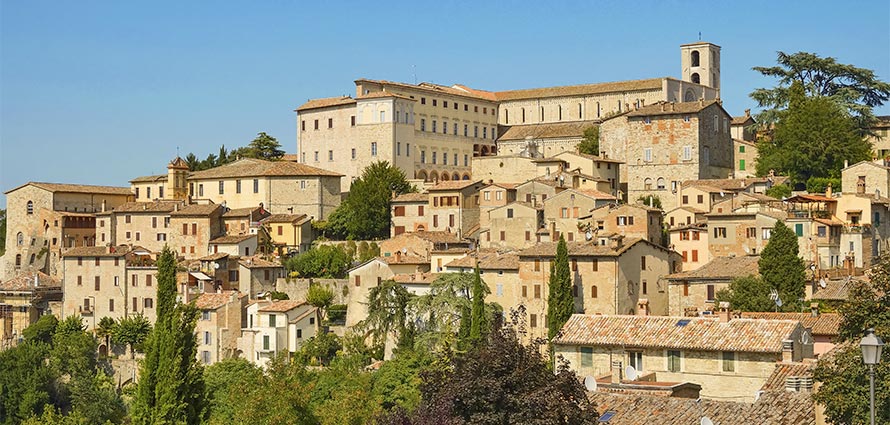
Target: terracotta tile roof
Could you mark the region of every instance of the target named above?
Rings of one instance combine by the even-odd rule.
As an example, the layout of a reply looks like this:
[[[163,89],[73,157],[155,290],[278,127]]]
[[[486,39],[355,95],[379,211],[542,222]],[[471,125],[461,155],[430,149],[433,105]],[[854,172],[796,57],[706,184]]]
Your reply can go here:
[[[234,209],[230,209],[221,216],[226,217],[247,217],[249,216],[255,219],[258,219],[269,213],[263,208],[258,206],[256,207],[250,207]]]
[[[814,317],[811,313],[779,312],[742,312],[742,318],[757,319],[782,320],[791,320],[798,321],[806,328],[812,329],[812,335],[835,336],[839,335],[839,329],[842,318],[839,313],[821,313]]]
[[[677,103],[659,102],[655,104],[644,106],[635,110],[631,111],[626,114],[629,117],[654,116],[690,114],[695,114],[715,104],[719,105],[717,100],[712,100],[701,102],[697,101],[691,102],[681,102]]]
[[[359,83],[366,82],[388,86],[413,90],[425,91],[429,93],[442,94],[479,99],[479,100],[496,101],[494,93],[482,90],[472,89],[463,85],[456,84],[450,87],[427,82],[423,82],[415,85],[383,80],[359,79],[354,82],[358,85]]]
[[[707,318],[651,316],[601,316],[574,314],[561,329],[562,334],[554,343],[564,345],[610,346],[622,346],[667,349],[677,349],[707,351],[724,351],[782,353],[783,340],[791,339],[791,335],[800,324],[796,321],[784,320],[734,319],[724,323],[717,319]]]
[[[687,180],[682,182],[681,187],[708,186],[714,187],[728,191],[739,191],[744,190],[753,185],[758,184],[767,184],[771,178],[765,177],[750,177],[752,178],[729,179],[711,179]],[[780,184],[786,181],[788,177],[782,176],[776,176],[772,178],[773,184]]]
[[[785,425],[789,424],[802,425],[816,425],[815,405],[809,392],[773,392],[765,393],[754,403],[722,401],[703,399],[699,401],[695,399],[646,395],[609,393],[600,391],[589,393],[589,399],[596,403],[599,413],[614,412],[614,416],[606,423],[610,425],[683,425],[698,424],[703,416],[707,416],[716,424],[732,424]]]
[[[123,257],[132,250],[128,245],[121,245],[116,247],[95,246],[89,247],[79,247],[71,248],[62,254],[63,257]]]
[[[342,177],[341,174],[303,164],[286,161],[268,161],[251,158],[245,158],[232,163],[202,171],[194,172],[189,176],[189,180],[201,180],[246,177],[274,177],[323,176]]]
[[[308,218],[308,216],[304,214],[273,214],[261,220],[261,222],[266,223],[293,223],[300,222],[304,219]]]
[[[224,291],[219,293],[203,293],[194,300],[196,308],[202,310],[215,310],[222,307],[232,301],[232,297],[235,296],[235,301],[247,295],[236,291]]]
[[[323,98],[315,99],[311,99],[294,110],[297,112],[314,109],[355,104],[356,100],[348,96],[340,96],[338,97]]]
[[[277,300],[279,301],[274,301],[264,306],[261,306],[258,311],[261,312],[286,312],[303,305],[306,304],[304,301],[292,300]]]
[[[54,278],[39,271],[21,274],[11,279],[0,282],[0,291],[19,292],[33,291],[40,289],[47,289],[52,288],[57,289],[61,287],[61,282]],[[36,277],[36,286],[35,283],[35,275]]]
[[[596,199],[617,199],[616,197],[610,194],[593,189],[572,189],[575,191],[586,195]]]
[[[288,322],[289,323],[297,323],[309,316],[317,314],[318,308],[313,307],[309,309],[305,312],[299,315],[293,319]]]
[[[530,99],[553,97],[560,97],[590,95],[614,92],[643,91],[661,90],[663,81],[662,77],[653,79],[635,80],[590,84],[541,88],[526,89],[496,92],[494,96],[500,101]]]
[[[734,126],[743,125],[747,124],[750,120],[750,122],[754,123],[755,121],[753,117],[749,115],[744,115],[746,116],[736,116],[732,117],[731,124],[732,125]]]
[[[157,175],[154,175],[137,177],[129,181],[132,183],[138,183],[153,182],[166,181],[169,175],[166,174],[161,174]]]
[[[239,264],[247,268],[283,268],[283,265],[279,263],[267,260],[257,256],[253,256],[251,257],[240,257]]]
[[[397,94],[391,92],[381,91],[377,91],[379,92],[374,92],[366,94],[361,95],[356,97],[357,100],[369,99],[386,98],[398,98],[413,101],[415,100],[410,98],[410,97]]]
[[[132,190],[128,187],[99,186],[93,185],[71,184],[40,182],[29,182],[5,192],[7,194],[29,185],[37,187],[51,192],[70,193],[100,194],[109,195],[126,195],[133,196]]]
[[[215,261],[220,259],[229,257],[229,253],[216,253],[205,256],[198,259],[200,261]]]
[[[675,281],[704,280],[723,280],[730,281],[736,277],[741,277],[750,275],[759,276],[758,263],[760,256],[743,256],[741,257],[716,257],[712,260],[698,269],[676,273],[665,276],[668,280]]]
[[[429,193],[403,193],[393,198],[391,202],[408,202],[412,203],[419,202],[427,203],[429,200]]]
[[[207,217],[212,215],[223,208],[221,204],[190,204],[183,207],[170,213],[171,217]]]
[[[128,212],[129,213],[167,213],[172,212],[177,204],[182,205],[183,203],[179,201],[156,201],[152,202],[129,202],[119,205],[111,211],[118,213]]]
[[[434,191],[444,191],[461,190],[466,188],[477,184],[481,184],[481,180],[454,180],[448,181],[440,182],[427,190],[431,192]]]
[[[510,183],[497,182],[486,185],[482,188],[493,187],[498,187],[509,190],[515,190],[519,183]]]
[[[387,264],[429,264],[429,260],[419,256],[405,255],[393,255],[389,256],[380,257],[382,261]]]
[[[496,252],[480,252],[479,257],[479,266],[481,270],[519,270],[519,255],[513,252],[501,253]],[[476,257],[473,253],[464,257],[452,261],[445,265],[445,267],[456,268],[475,268],[476,264]]]
[[[440,275],[437,273],[432,273],[427,272],[427,273],[397,274],[392,277],[392,281],[399,283],[410,283],[431,284]]]
[[[280,161],[299,162],[299,155],[297,154],[283,154],[282,156],[277,159]]]
[[[837,202],[837,199],[827,197],[823,195],[817,194],[799,194],[786,199],[785,198],[785,202],[799,203],[820,202]]]
[[[568,256],[618,256],[637,243],[646,242],[640,238],[628,238],[623,241],[621,248],[616,250],[608,246],[600,245],[595,241],[573,242],[567,242]],[[523,250],[518,253],[519,257],[554,257],[556,253],[556,248],[559,242],[541,242],[532,247]]]
[[[812,377],[813,371],[816,365],[815,362],[808,362],[804,363],[800,362],[793,363],[777,362],[773,372],[761,388],[762,391],[785,391],[786,379],[789,377]]]
[[[229,235],[223,236],[210,240],[210,244],[235,244],[240,243],[247,240],[252,239],[257,237],[257,235],[248,234],[246,235]]]
[[[624,161],[617,160],[605,157],[583,153],[575,151],[565,151],[558,154],[554,155],[554,158],[563,155],[574,155],[595,161],[602,162],[620,163],[624,163]]]
[[[830,280],[826,280],[826,287],[824,288],[816,287],[819,289],[812,295],[812,299],[817,300],[833,300],[840,301],[847,300],[849,296],[849,292],[852,287],[851,279],[845,278],[844,279]]]
[[[573,122],[545,123],[539,124],[515,125],[508,127],[506,131],[502,133],[498,140],[504,141],[511,140],[524,140],[528,137],[535,139],[582,137],[586,129],[597,126],[598,121],[575,121]]]
[[[457,234],[443,231],[423,231],[421,232],[405,233],[406,237],[416,237],[434,243],[463,243],[462,239]]]

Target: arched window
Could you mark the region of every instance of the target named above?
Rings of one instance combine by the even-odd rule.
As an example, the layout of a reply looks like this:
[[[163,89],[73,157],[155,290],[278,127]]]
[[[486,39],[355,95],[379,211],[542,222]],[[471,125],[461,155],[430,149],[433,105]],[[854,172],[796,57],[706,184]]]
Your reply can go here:
[[[33,264],[34,263],[36,258],[35,257],[36,255],[35,254],[31,254],[30,260],[29,264]]]
[[[696,84],[700,83],[700,77],[698,73],[693,73],[691,76],[691,82],[696,83]]]
[[[444,181],[448,181],[449,179],[449,174],[448,176],[447,172],[443,172],[440,177],[441,180]]]
[[[647,177],[647,178],[644,179],[644,189],[647,190],[651,190],[652,188],[652,179]]]
[[[427,175],[425,171],[419,171],[417,174],[417,179],[422,179],[420,180],[426,181],[427,179]]]
[[[452,177],[453,180],[460,180],[460,175],[458,173],[454,173]]]
[[[27,214],[33,214],[33,202],[29,200],[27,203]]]
[[[469,180],[470,178],[469,174],[464,174],[462,178],[462,180]]]
[[[21,254],[17,254],[15,260],[15,265],[16,267],[20,267],[21,265],[21,261],[22,257]]]
[[[694,67],[699,67],[700,65],[700,53],[697,51],[692,51],[691,54],[691,66]]]
[[[666,188],[666,182],[664,178],[663,177],[659,177],[657,180],[657,189],[660,190],[665,190]]]
[[[696,96],[695,92],[691,89],[688,89],[684,97],[684,102],[693,102],[696,100]]]
[[[597,285],[596,287],[595,285],[591,287],[591,296],[592,298],[596,298],[598,297],[597,290]]]
[[[16,237],[17,245],[19,246],[23,245],[24,240],[22,232],[18,232]]]

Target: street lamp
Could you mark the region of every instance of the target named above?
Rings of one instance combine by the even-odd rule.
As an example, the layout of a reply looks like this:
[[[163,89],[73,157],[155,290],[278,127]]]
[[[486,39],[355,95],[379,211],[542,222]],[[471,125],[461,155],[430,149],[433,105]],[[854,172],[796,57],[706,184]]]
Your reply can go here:
[[[870,424],[875,425],[875,411],[874,388],[874,366],[880,362],[882,349],[884,343],[881,338],[875,335],[873,327],[866,330],[866,335],[861,339],[860,346],[862,351],[863,361],[869,368],[870,390]]]

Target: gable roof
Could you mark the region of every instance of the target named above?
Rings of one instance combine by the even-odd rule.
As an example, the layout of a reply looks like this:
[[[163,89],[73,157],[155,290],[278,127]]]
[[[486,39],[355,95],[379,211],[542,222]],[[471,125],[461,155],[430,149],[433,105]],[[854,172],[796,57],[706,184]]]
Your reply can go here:
[[[97,246],[79,247],[71,248],[63,253],[61,257],[124,257],[127,253],[131,252],[130,246],[125,245],[121,245],[116,247]]]
[[[92,194],[115,195],[121,195],[134,196],[129,187],[100,186],[94,185],[73,184],[61,183],[34,182],[32,181],[9,190],[3,194],[7,194],[27,186],[32,186],[40,188],[53,193],[73,193]]]
[[[414,192],[412,193],[404,193],[392,198],[391,202],[398,203],[404,202],[408,203],[412,203],[419,202],[425,203],[429,202],[429,193],[420,193]]]
[[[40,271],[23,273],[11,279],[4,281],[0,281],[0,291],[15,292],[25,292],[50,289],[57,289],[61,288],[61,282],[58,280]]]
[[[165,174],[160,174],[158,175],[154,175],[137,177],[131,180],[130,179],[130,183],[140,183],[151,182],[166,181],[169,175]]]
[[[247,295],[236,291],[224,291],[219,293],[203,293],[194,300],[196,308],[202,310],[215,310],[229,303],[234,295],[236,302]]]
[[[303,301],[295,300],[276,300],[278,301],[273,301],[263,306],[259,307],[258,312],[287,312],[293,309],[301,306],[307,303]]]
[[[243,242],[247,240],[257,238],[257,235],[253,234],[248,234],[244,235],[227,235],[215,238],[209,241],[209,243],[214,244],[235,244]]]
[[[481,184],[481,180],[454,180],[448,181],[440,182],[427,190],[431,192],[434,191],[439,191],[462,190],[476,184]]]
[[[391,92],[381,91],[373,92],[366,94],[360,95],[355,98],[358,100],[370,99],[387,98],[397,98],[412,101],[416,101],[408,96],[399,95]]]
[[[124,213],[122,212],[133,213],[165,213],[172,212],[176,207],[176,205],[181,205],[184,203],[180,201],[155,201],[151,202],[127,202],[116,207],[106,212]]]
[[[223,217],[246,217],[250,216],[252,218],[254,217],[259,218],[263,216],[263,213],[268,214],[268,212],[265,208],[258,206],[254,207],[250,207],[231,209],[222,214]]]
[[[840,314],[836,313],[821,313],[815,316],[810,313],[782,312],[741,312],[742,318],[757,319],[784,320],[791,320],[798,321],[806,328],[812,329],[812,335],[838,336],[840,325],[842,318]]]
[[[170,213],[171,217],[206,217],[214,214],[223,208],[221,204],[215,204],[212,203],[208,204],[190,204],[181,208],[177,211],[175,210]]]
[[[286,214],[283,213],[279,214],[272,214],[265,218],[260,221],[266,223],[297,223],[309,217],[305,214]]]
[[[626,114],[627,117],[660,116],[672,115],[695,114],[715,104],[722,110],[723,109],[718,100],[710,100],[708,101],[678,102],[661,102],[641,107]]]
[[[737,277],[741,277],[750,275],[759,276],[758,264],[760,256],[742,256],[740,257],[715,257],[709,262],[695,270],[681,272],[668,275],[665,278],[672,281],[707,280],[731,280]]]
[[[651,79],[634,80],[589,84],[526,89],[496,92],[495,95],[498,101],[503,101],[555,97],[579,96],[616,92],[659,90],[662,88],[664,78],[653,78]]]
[[[647,243],[656,246],[641,238],[626,238],[619,249],[615,249],[607,245],[599,245],[596,240],[580,242],[567,242],[568,256],[585,256],[608,257],[619,256],[637,243]],[[542,242],[518,252],[519,257],[555,257],[558,242]]]
[[[282,264],[271,261],[269,261],[258,256],[254,256],[250,257],[239,257],[239,264],[249,269],[256,268],[281,268],[285,267]]]
[[[606,346],[617,346],[706,351],[727,351],[773,353],[780,354],[783,348],[783,340],[791,339],[792,335],[800,325],[797,321],[784,320],[734,319],[726,323],[714,318],[647,316],[605,315],[601,316],[574,314],[563,327],[560,335],[553,343],[565,345]]]
[[[587,159],[597,162],[605,162],[620,163],[624,163],[624,161],[614,159],[597,155],[594,155],[583,153],[576,151],[564,151],[553,155],[554,158],[558,157],[562,155],[573,155]]]
[[[355,104],[357,101],[349,96],[337,96],[339,97],[334,97],[314,99],[306,100],[308,101],[294,110],[297,112],[314,109]]]
[[[496,101],[494,93],[488,91],[477,89],[472,89],[464,85],[456,84],[451,87],[427,82],[422,82],[418,84],[412,84],[383,80],[377,80],[362,78],[355,80],[356,85],[365,82],[387,86],[428,92],[432,94],[450,95],[462,97],[466,97],[489,101]]]
[[[537,124],[515,125],[508,127],[506,131],[502,133],[498,140],[524,140],[528,137],[537,138],[559,138],[582,137],[586,129],[597,126],[599,121],[575,121],[571,122],[545,123]]]
[[[519,258],[518,254],[511,252],[501,253],[496,251],[483,252],[479,253],[478,265],[481,270],[518,270],[519,266]],[[448,268],[475,268],[476,264],[476,257],[473,253],[452,261],[444,266]]]
[[[252,158],[245,158],[234,162],[206,170],[194,172],[187,178],[191,180],[198,180],[249,177],[288,177],[311,176],[319,176],[342,177],[342,174],[298,163],[287,161],[268,161]]]
[[[768,378],[761,388],[761,391],[785,391],[786,387],[786,379],[790,377],[812,377],[815,366],[815,362],[799,362],[793,363],[777,362],[774,371]]]

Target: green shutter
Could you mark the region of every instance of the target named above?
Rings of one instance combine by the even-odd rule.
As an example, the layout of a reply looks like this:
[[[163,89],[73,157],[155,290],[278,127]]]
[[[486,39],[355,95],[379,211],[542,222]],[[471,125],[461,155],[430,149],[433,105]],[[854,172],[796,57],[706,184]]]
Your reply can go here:
[[[802,237],[803,235],[803,224],[797,223],[799,224],[795,224],[795,230],[796,234],[798,237]]]
[[[746,166],[745,161],[744,159],[740,159],[739,162],[739,170],[743,171],[746,170]]]
[[[741,153],[745,153],[745,147],[744,145],[740,145],[739,148],[739,152]]]

